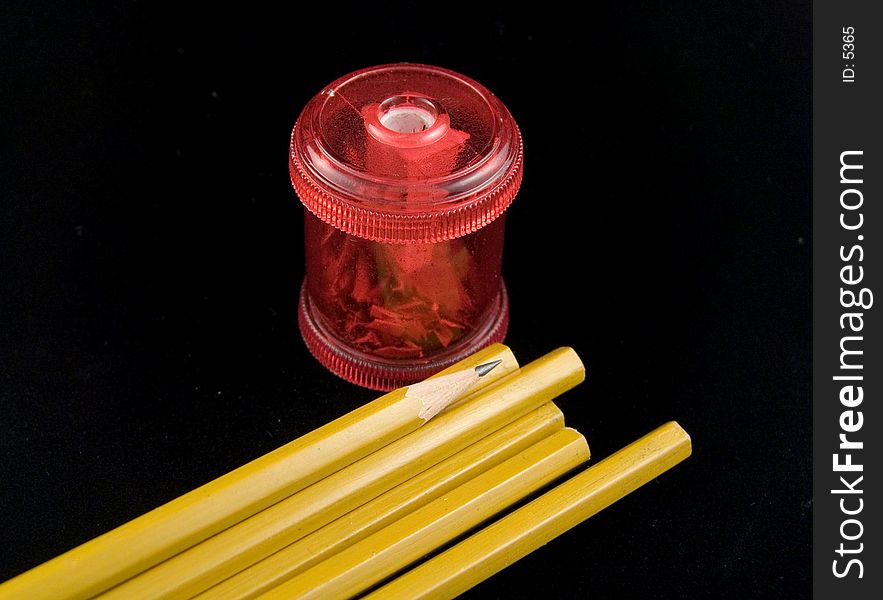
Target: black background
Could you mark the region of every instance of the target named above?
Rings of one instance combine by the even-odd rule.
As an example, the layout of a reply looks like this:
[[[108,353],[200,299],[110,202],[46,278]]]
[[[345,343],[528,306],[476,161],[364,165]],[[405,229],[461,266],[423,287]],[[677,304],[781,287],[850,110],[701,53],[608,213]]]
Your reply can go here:
[[[522,127],[526,156],[525,184],[508,214],[504,273],[513,307],[508,343],[524,363],[560,345],[573,345],[587,363],[589,380],[560,400],[569,424],[586,434],[597,460],[667,420],[677,419],[695,440],[693,458],[469,593],[468,597],[531,598],[540,585],[551,598],[796,598],[810,594],[811,32],[809,3],[592,3],[583,19],[550,2],[519,10],[510,4],[429,3],[290,6],[287,11],[248,4],[163,5],[155,2],[116,2],[92,9],[6,1],[0,9],[0,120],[0,580],[6,579],[280,445],[377,395],[334,379],[307,354],[296,327],[296,299],[303,272],[302,210],[289,185],[286,157],[290,128],[306,101],[332,79],[360,67],[402,60],[438,64],[475,77],[503,99]]]

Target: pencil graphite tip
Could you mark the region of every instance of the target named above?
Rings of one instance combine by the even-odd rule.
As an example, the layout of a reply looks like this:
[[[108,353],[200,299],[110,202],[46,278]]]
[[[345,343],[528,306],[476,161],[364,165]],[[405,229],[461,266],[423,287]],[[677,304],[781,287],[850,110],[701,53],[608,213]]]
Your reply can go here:
[[[497,360],[493,361],[476,366],[475,370],[479,377],[483,377],[497,366],[503,362],[501,358]]]

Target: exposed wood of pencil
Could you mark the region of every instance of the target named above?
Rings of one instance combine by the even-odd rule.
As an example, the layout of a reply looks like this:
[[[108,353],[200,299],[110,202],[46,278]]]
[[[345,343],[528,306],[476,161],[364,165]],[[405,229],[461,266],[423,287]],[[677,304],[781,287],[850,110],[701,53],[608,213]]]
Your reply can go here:
[[[426,600],[440,600],[453,598],[508,566],[656,477],[688,457],[691,452],[691,441],[686,432],[676,423],[670,422],[560,485],[528,504],[396,579],[368,596],[369,600],[396,600],[403,598]],[[546,577],[547,573],[537,573],[537,577]]]
[[[583,380],[585,370],[573,349],[563,348],[552,352],[511,374],[495,385],[478,392],[467,401],[447,410],[410,434],[264,510],[106,592],[102,597],[128,600],[190,597],[203,591],[360,506],[545,403]]]
[[[417,417],[427,421],[451,405],[464,398],[468,391],[474,387],[478,380],[498,366],[502,361],[498,360],[479,365],[474,368],[463,369],[440,377],[432,378],[408,386],[405,394],[406,398],[416,397],[421,402],[421,408]]]
[[[425,421],[417,416],[423,407],[419,398],[406,396],[407,387],[385,394],[372,402],[158,508],[51,560],[1,585],[0,598],[25,600],[54,599],[78,600],[93,596],[198,543],[420,427]],[[504,362],[475,382],[474,389],[486,386],[517,368],[517,362],[508,347],[497,343],[446,369],[439,376],[500,359]]]
[[[589,451],[584,437],[572,429],[565,429],[543,440],[500,465],[478,476],[436,500],[264,594],[260,598],[264,600],[278,600],[296,598],[303,600],[341,600],[355,596],[489,518],[588,459]]]
[[[563,428],[564,416],[553,403],[549,403],[475,443],[435,466],[239,573],[215,586],[198,596],[198,600],[248,600],[276,586],[359,541],[471,479],[508,459],[540,440]]]

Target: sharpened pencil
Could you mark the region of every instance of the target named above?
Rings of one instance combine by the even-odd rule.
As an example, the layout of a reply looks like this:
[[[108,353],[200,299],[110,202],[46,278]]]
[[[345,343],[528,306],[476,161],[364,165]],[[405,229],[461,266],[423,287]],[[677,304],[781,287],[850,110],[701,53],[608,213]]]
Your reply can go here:
[[[0,585],[0,596],[5,600],[84,600],[104,591],[203,541],[423,426],[427,420],[418,415],[425,407],[419,396],[407,396],[408,388],[399,388],[257,459],[131,521],[36,567]],[[496,361],[503,360],[482,377],[474,377],[470,392],[478,391],[517,369],[518,365],[510,350],[501,344],[494,344],[453,365],[436,376],[441,377]]]

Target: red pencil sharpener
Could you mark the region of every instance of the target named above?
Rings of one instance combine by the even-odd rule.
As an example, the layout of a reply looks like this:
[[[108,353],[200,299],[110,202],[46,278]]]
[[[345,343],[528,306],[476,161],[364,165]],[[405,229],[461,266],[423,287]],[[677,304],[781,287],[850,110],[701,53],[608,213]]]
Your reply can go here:
[[[385,391],[421,380],[487,345],[503,340],[508,322],[508,302],[501,276],[505,212],[518,190],[522,175],[522,144],[519,129],[505,106],[481,84],[451,71],[426,65],[392,64],[358,71],[334,81],[307,104],[293,128],[290,150],[290,173],[293,187],[305,207],[306,278],[301,292],[299,320],[302,335],[311,353],[337,376],[366,387]]]

